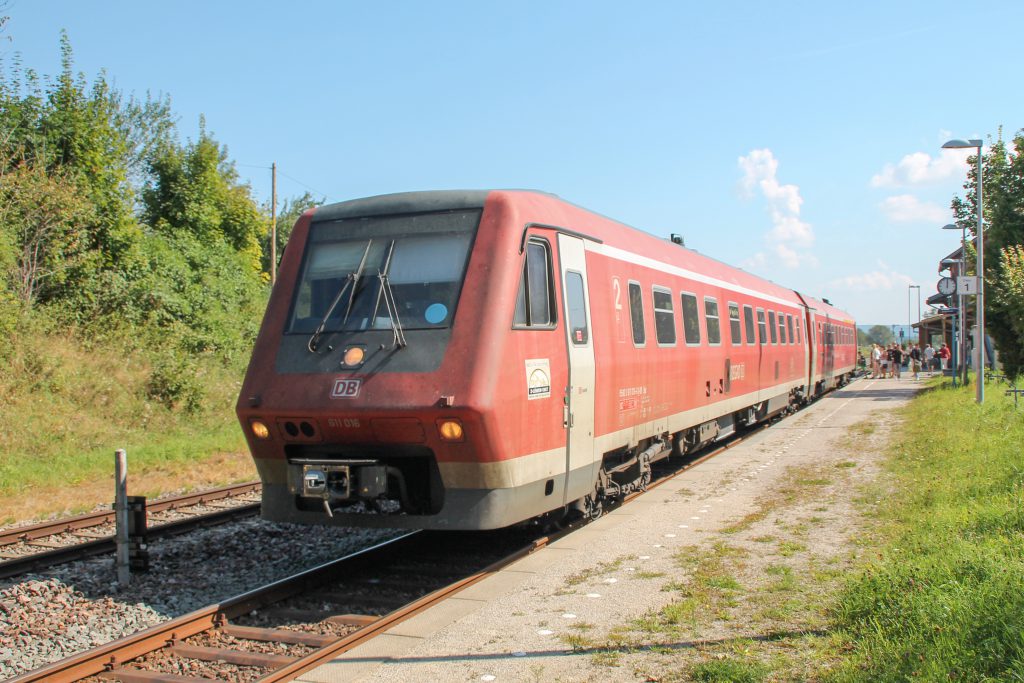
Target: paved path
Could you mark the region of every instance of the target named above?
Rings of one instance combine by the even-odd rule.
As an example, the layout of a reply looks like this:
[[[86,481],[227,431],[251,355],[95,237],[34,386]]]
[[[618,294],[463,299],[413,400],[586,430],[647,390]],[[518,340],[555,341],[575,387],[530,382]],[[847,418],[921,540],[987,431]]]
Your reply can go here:
[[[604,629],[633,620],[672,601],[674,596],[660,587],[680,571],[672,556],[681,548],[711,542],[723,528],[758,510],[765,497],[789,482],[786,472],[802,468],[871,462],[878,458],[880,439],[851,439],[849,427],[867,421],[884,420],[916,394],[921,384],[910,381],[864,379],[834,393],[706,463],[684,473],[632,503],[464,591],[443,604],[401,624],[366,645],[353,650],[298,679],[310,683],[361,681],[549,681],[634,680],[629,668],[597,667],[587,652],[574,652],[565,638],[587,624]],[[821,544],[839,544],[842,531],[822,530]],[[844,481],[837,495],[853,499],[855,479]],[[848,469],[851,477],[873,476],[868,466]],[[719,633],[701,633],[701,638],[715,638]],[[844,506],[835,516],[848,515]]]

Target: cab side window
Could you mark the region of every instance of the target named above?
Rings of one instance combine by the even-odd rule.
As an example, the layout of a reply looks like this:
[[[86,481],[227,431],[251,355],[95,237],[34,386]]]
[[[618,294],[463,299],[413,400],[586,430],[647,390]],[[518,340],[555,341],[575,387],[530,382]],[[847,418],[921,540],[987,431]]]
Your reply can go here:
[[[645,332],[643,306],[642,288],[639,283],[630,281],[628,285],[629,301],[633,342],[635,346],[640,347],[645,346]]]
[[[555,322],[552,287],[550,250],[546,240],[532,240],[527,244],[526,255],[522,277],[517,297],[513,326],[517,328],[540,327],[552,328]]]

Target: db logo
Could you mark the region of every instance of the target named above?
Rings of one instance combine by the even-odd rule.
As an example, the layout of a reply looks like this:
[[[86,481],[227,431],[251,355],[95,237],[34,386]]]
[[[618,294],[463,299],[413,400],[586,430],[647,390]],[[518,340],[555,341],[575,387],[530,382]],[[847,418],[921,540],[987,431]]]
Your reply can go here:
[[[353,379],[339,378],[334,381],[331,393],[331,398],[338,399],[349,399],[357,397],[361,383],[361,379]]]

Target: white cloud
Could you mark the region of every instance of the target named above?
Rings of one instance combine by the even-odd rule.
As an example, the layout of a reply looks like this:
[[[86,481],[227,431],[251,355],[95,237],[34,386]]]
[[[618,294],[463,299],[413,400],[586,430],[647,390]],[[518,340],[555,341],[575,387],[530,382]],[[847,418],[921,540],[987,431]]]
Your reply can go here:
[[[882,171],[871,178],[869,186],[877,188],[912,187],[934,184],[957,176],[966,177],[967,165],[966,160],[973,150],[961,150],[945,149],[940,151],[938,157],[934,157],[924,152],[916,152],[905,156],[896,164],[886,164]]]
[[[795,269],[799,267],[800,263],[800,258],[797,252],[783,244],[776,244],[774,248],[776,255],[784,266],[791,269]]]
[[[812,226],[799,218],[803,201],[798,185],[780,183],[777,177],[778,163],[770,149],[757,149],[738,159],[738,164],[743,173],[739,186],[744,196],[752,200],[759,192],[766,202],[773,226],[766,235],[773,257],[788,268],[797,268],[802,263],[817,262],[810,253],[797,251],[810,249],[814,245],[815,237]],[[762,252],[747,260],[744,265],[753,268],[764,266],[769,257]]]
[[[800,220],[797,216],[777,215],[773,213],[773,221],[775,226],[769,233],[770,239],[782,242],[791,242],[796,246],[807,248],[812,246],[815,238],[811,226],[807,223]]]
[[[741,267],[747,270],[757,270],[763,267],[767,262],[767,258],[764,252],[758,252],[742,262]]]
[[[820,264],[818,260],[811,252],[794,250],[782,243],[777,243],[772,246],[769,253],[761,251],[746,259],[740,264],[743,269],[756,272],[764,268],[770,263],[779,263],[788,269],[795,269],[803,266],[816,267]]]
[[[915,196],[906,194],[887,197],[879,206],[890,221],[903,223],[922,222],[938,223],[951,218],[950,209],[933,204],[922,202]]]
[[[910,276],[895,272],[884,261],[877,261],[877,269],[865,273],[852,275],[831,280],[831,286],[841,289],[855,292],[870,291],[885,291],[897,289],[905,289],[907,285],[912,284],[913,280]]]

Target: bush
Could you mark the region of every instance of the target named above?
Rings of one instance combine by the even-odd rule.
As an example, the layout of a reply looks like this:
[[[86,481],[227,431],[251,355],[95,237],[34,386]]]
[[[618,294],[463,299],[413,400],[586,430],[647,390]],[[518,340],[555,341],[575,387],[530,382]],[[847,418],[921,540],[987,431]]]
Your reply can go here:
[[[147,395],[172,410],[181,410],[190,414],[196,413],[201,409],[204,396],[203,386],[195,371],[184,358],[169,356],[158,360],[151,371],[146,387]]]

